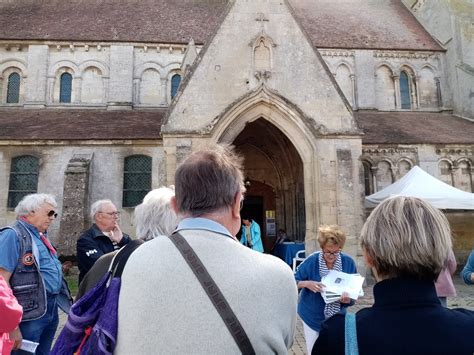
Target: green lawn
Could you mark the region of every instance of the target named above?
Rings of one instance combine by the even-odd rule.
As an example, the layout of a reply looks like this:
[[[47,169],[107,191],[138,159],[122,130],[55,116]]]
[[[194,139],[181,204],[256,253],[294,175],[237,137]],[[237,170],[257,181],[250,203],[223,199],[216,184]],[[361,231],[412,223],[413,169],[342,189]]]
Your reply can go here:
[[[66,275],[65,278],[67,282],[71,292],[72,297],[75,298],[77,294],[78,290],[78,276],[76,275]]]

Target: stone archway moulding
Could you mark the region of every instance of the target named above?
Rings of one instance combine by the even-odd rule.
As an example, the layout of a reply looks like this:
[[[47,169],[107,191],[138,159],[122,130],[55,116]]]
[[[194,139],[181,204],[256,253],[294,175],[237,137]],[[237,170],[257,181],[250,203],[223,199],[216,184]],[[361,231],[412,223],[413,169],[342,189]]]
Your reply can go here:
[[[316,140],[318,134],[324,134],[325,126],[315,127],[306,116],[290,103],[263,85],[253,93],[242,98],[214,120],[215,125],[211,130],[211,143],[232,143],[245,128],[246,124],[261,118],[267,121],[279,129],[294,145],[303,163],[304,177],[304,188],[306,219],[306,241],[310,238],[315,238],[317,226],[320,219],[320,201],[318,185],[319,181],[319,169]],[[311,243],[306,245],[309,251],[313,251],[313,246]]]
[[[260,88],[253,93],[242,98],[214,120],[215,124],[211,131],[211,143],[221,142],[232,143],[235,139],[243,130],[246,124],[262,118],[269,122],[282,131],[287,138],[292,142],[299,142],[295,147],[304,163],[312,160],[316,151],[315,139],[317,135],[327,131],[323,125],[317,127],[308,122],[308,118],[294,106],[278,95],[262,85]]]

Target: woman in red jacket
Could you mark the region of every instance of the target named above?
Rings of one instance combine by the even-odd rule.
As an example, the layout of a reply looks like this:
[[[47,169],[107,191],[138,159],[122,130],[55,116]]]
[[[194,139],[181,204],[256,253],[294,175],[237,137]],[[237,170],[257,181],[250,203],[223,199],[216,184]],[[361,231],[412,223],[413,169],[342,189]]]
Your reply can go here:
[[[9,333],[17,328],[21,320],[23,312],[22,307],[18,303],[5,279],[0,275],[0,315],[1,313],[0,322],[0,355],[9,355],[14,345],[14,341],[9,339]]]

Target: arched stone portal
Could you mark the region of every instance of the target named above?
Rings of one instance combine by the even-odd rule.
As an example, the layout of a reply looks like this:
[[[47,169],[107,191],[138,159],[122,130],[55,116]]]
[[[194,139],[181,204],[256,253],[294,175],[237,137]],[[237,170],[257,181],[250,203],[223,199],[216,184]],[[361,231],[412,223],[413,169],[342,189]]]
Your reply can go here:
[[[295,240],[304,241],[306,224],[305,217],[305,208],[303,163],[293,144],[281,131],[268,121],[261,118],[247,124],[244,129],[237,137],[233,143],[245,159],[245,176],[247,184],[246,199],[244,203],[243,212],[248,213],[259,223],[262,229],[262,233],[265,249],[269,250],[273,244],[276,232],[281,228],[285,230],[290,237]],[[274,217],[276,223],[275,228],[267,224],[267,216],[270,222]]]
[[[247,202],[259,206],[260,220],[264,221],[264,211],[274,211],[278,228],[285,228],[293,238],[305,241],[305,249],[309,254],[318,248],[316,240],[317,228],[320,224],[339,224],[350,236],[345,248],[347,252],[355,256],[357,247],[357,235],[361,225],[361,182],[359,178],[361,146],[361,139],[355,125],[338,127],[334,122],[329,122],[332,126],[328,128],[320,122],[325,120],[317,111],[311,117],[289,100],[262,84],[259,88],[244,95],[233,102],[197,130],[183,131],[185,123],[180,121],[180,117],[170,116],[169,121],[162,129],[164,150],[166,154],[167,182],[173,184],[173,175],[177,165],[189,152],[217,143],[227,143],[236,145],[246,159],[246,173],[251,182]]]

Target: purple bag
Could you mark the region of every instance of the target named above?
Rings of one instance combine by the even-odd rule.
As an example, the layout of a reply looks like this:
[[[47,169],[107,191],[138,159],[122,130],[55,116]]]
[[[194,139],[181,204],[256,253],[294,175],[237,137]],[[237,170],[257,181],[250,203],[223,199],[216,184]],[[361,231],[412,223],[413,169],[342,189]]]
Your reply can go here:
[[[120,250],[114,259],[112,269],[105,274],[96,286],[79,299],[71,308],[67,321],[56,342],[50,354],[57,355],[71,354],[94,355],[98,354],[103,355],[112,355],[116,344],[118,323],[118,303],[120,291],[121,279],[121,275],[129,256],[144,241],[138,240],[133,240]]]

